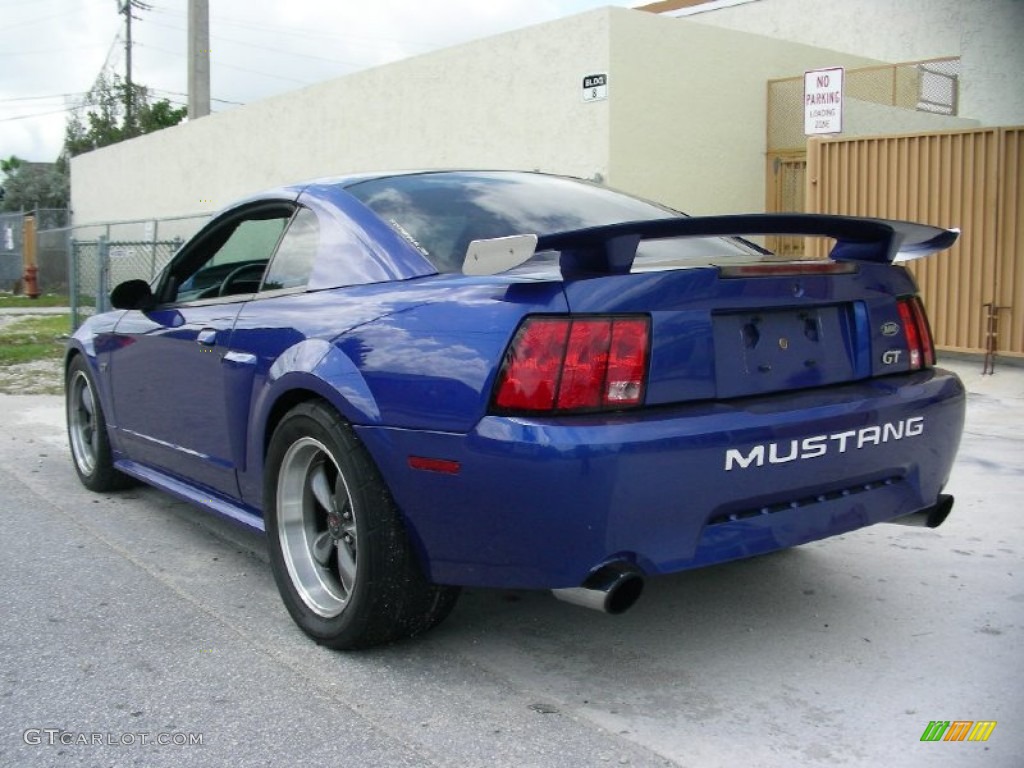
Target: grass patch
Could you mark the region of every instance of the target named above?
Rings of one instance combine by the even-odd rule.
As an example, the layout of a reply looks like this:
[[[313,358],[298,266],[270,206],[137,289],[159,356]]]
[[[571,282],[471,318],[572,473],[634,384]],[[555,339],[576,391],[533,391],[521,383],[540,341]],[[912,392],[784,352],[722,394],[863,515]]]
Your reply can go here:
[[[0,308],[23,308],[46,307],[63,307],[70,306],[69,302],[70,300],[68,295],[56,294],[44,294],[35,299],[31,299],[22,295],[15,295],[8,293],[0,293]]]
[[[30,317],[15,320],[0,326],[0,366],[12,365],[47,359],[59,359],[64,353],[65,341],[70,329],[70,315],[54,315],[43,317]]]

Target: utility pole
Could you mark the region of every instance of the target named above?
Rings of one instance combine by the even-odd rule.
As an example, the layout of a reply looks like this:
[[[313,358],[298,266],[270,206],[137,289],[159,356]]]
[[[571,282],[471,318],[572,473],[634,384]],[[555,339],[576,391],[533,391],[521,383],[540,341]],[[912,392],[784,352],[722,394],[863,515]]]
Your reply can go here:
[[[125,16],[126,33],[125,40],[126,68],[126,82],[124,98],[125,106],[125,119],[124,124],[130,135],[135,124],[136,107],[135,102],[135,93],[132,74],[132,29],[133,9],[146,10],[152,10],[150,6],[140,0],[117,0],[118,12]]]
[[[210,111],[210,54],[209,31],[209,0],[189,0],[188,13],[189,40],[188,49],[188,119],[192,120],[208,115]]]
[[[125,103],[125,127],[130,128],[133,124],[133,106],[134,96],[132,76],[132,0],[124,0],[120,12],[125,15],[126,31],[125,51],[126,55],[126,80]]]

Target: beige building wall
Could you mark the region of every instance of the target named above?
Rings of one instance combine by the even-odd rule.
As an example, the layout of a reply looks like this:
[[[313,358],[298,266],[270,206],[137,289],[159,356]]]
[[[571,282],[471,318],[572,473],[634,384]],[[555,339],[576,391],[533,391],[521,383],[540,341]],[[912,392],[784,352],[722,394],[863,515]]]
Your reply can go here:
[[[613,12],[610,83],[611,125],[611,161],[610,184],[666,203],[695,215],[764,210],[767,79],[800,75],[807,69],[832,66],[859,67],[878,64],[876,60],[651,14],[621,11]]]
[[[272,186],[349,172],[436,167],[524,168],[558,172],[587,178],[608,176],[609,101],[583,102],[582,77],[590,71],[608,71],[610,17],[606,11],[597,11],[451,48],[345,77],[204,118],[73,158],[72,163],[72,206],[76,223],[181,215],[216,210],[238,198]]]
[[[871,102],[847,98],[844,111],[844,130],[842,136],[847,137],[932,132],[942,130],[962,130],[981,126],[981,121],[957,117],[932,114],[924,111],[896,108]]]
[[[371,170],[468,167],[533,169],[595,179],[697,214],[764,210],[767,80],[801,75],[807,69],[836,66],[854,68],[877,64],[874,59],[624,8],[606,8],[437,52],[327,82],[82,155],[72,160],[72,203],[75,224],[208,213],[258,190],[313,178]],[[880,133],[907,130],[905,109],[852,123],[866,132]],[[583,76],[608,73],[608,98],[584,102]],[[944,127],[916,113],[922,129]],[[745,8],[798,0],[763,0]],[[160,233],[184,233],[161,226]]]
[[[892,63],[908,62],[943,57],[961,57],[961,116],[976,119],[986,126],[1024,124],[1024,88],[1020,84],[1024,67],[1024,3],[1019,0],[755,0],[737,5],[704,11],[699,7],[666,12],[670,14],[686,13],[685,20],[858,54]]]

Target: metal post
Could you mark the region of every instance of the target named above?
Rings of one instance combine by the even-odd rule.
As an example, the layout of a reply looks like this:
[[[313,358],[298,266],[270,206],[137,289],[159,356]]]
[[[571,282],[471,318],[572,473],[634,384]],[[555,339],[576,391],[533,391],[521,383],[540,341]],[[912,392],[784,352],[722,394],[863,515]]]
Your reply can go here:
[[[79,290],[78,267],[78,242],[71,237],[69,229],[68,265],[69,295],[69,300],[71,312],[71,333],[78,329],[79,322]]]
[[[110,267],[109,244],[109,238],[102,234],[97,241],[97,259],[98,265],[96,298],[95,305],[97,314],[107,311],[109,307],[109,271]]]
[[[67,258],[71,258],[72,245],[73,241],[73,235],[74,231],[72,227],[68,226],[64,230],[63,236],[65,253]],[[69,265],[68,278],[70,283],[71,276],[70,264]],[[70,293],[70,285],[68,289]]]
[[[156,258],[159,220],[154,220],[153,225],[150,254],[151,252],[151,257],[150,280],[152,280],[156,272]]]

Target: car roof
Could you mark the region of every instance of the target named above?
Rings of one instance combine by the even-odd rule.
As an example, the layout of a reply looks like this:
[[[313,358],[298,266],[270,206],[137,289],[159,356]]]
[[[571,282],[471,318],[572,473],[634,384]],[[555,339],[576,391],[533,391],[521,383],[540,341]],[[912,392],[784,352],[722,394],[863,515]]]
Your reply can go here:
[[[529,171],[514,169],[450,168],[442,169],[411,169],[384,171],[370,171],[317,178],[285,187],[300,192],[311,186],[338,186],[345,188],[365,182],[393,178],[421,175],[449,175],[454,176],[477,175],[482,176],[499,175],[541,176],[580,181],[586,180],[561,174],[545,173],[538,171]]]

